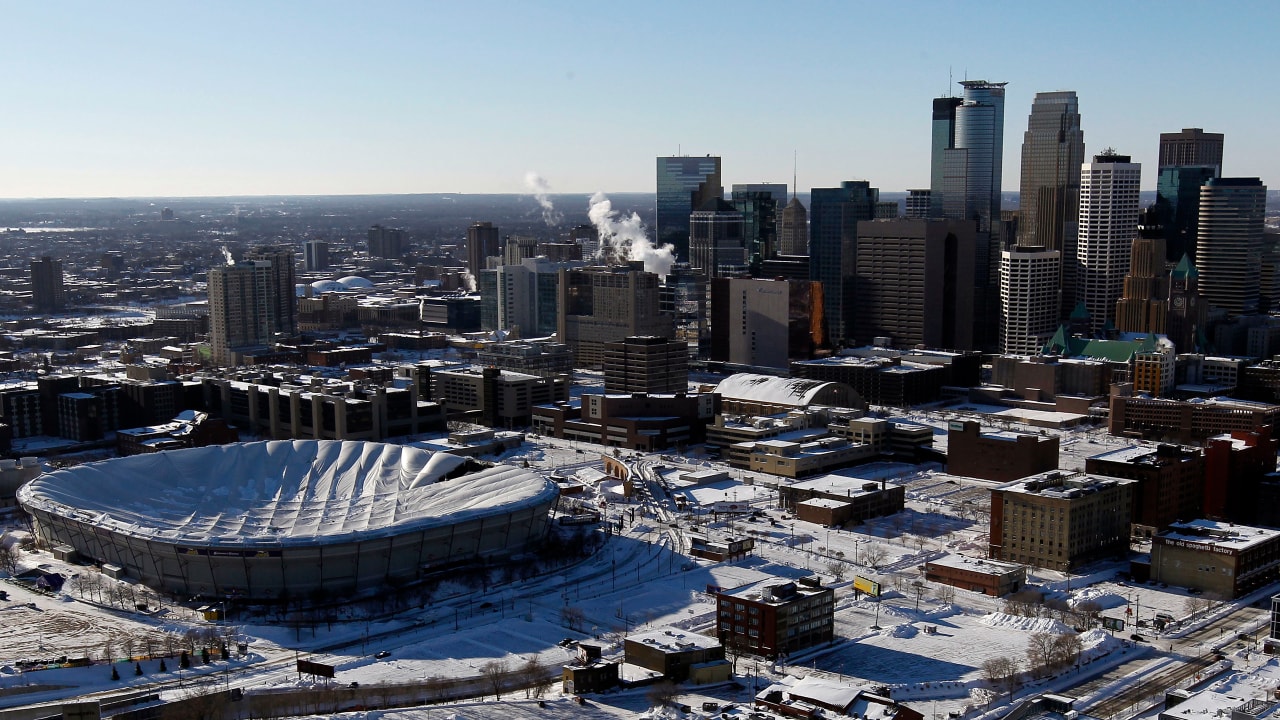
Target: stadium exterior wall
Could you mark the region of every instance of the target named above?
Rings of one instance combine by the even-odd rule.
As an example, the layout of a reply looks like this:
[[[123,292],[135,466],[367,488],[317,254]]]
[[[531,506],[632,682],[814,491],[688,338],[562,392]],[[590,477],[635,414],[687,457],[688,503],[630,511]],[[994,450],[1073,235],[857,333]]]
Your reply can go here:
[[[553,495],[544,501],[460,523],[407,531],[404,535],[378,537],[332,544],[267,546],[260,545],[188,547],[132,537],[32,508],[35,533],[50,546],[66,544],[76,548],[82,555],[120,566],[144,584],[182,595],[272,599],[347,594],[396,583],[411,582],[440,567],[516,552],[544,537],[550,525],[550,511],[557,498]]]

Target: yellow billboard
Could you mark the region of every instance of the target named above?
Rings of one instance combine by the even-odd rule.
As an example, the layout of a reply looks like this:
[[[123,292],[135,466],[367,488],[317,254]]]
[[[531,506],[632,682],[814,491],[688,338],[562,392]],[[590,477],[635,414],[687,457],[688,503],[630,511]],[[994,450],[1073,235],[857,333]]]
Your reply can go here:
[[[880,583],[861,576],[855,575],[853,586],[855,591],[859,591],[871,596],[879,596],[881,592],[881,587]]]

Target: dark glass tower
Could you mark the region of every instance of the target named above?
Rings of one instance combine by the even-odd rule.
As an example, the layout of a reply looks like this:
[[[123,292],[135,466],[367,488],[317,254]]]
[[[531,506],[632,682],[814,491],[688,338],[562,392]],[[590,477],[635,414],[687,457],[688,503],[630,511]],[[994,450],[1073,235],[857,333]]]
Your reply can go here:
[[[873,219],[879,191],[866,181],[844,181],[839,188],[815,188],[811,190],[809,255],[810,261],[810,279],[822,282],[824,316],[828,325],[827,337],[833,338],[833,346],[850,337],[853,329],[854,282],[857,248],[857,222]]]
[[[1157,185],[1157,208],[1160,214],[1160,220],[1166,229],[1167,247],[1166,261],[1176,262],[1185,254],[1196,257],[1200,188],[1210,180],[1221,176],[1224,136],[1220,133],[1205,133],[1201,128],[1189,128],[1176,133],[1161,133]]]
[[[671,243],[674,247],[678,261],[687,261],[689,257],[689,222],[691,213],[713,199],[723,199],[724,194],[721,176],[721,158],[709,155],[705,157],[694,157],[682,156],[657,158],[656,226],[655,231],[657,244]]]
[[[731,205],[743,215],[743,221],[748,263],[754,269],[759,267],[763,260],[772,258],[778,251],[778,223],[780,212],[787,200],[786,185],[777,185],[767,189],[759,189],[760,186],[734,185],[731,196]]]
[[[1037,246],[1061,252],[1060,313],[1064,317],[1076,306],[1074,295],[1079,194],[1080,168],[1085,160],[1085,148],[1077,97],[1074,91],[1036,93],[1022,147],[1017,244],[1025,246]]]
[[[955,147],[955,128],[956,108],[963,103],[963,99],[956,97],[934,98],[931,129],[931,166],[930,205],[929,218],[943,218],[943,182],[946,151]]]

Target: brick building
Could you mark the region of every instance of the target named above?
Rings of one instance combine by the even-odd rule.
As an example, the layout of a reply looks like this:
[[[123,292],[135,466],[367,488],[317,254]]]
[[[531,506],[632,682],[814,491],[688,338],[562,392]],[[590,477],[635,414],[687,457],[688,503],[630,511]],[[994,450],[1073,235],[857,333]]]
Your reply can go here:
[[[925,581],[937,582],[988,595],[999,597],[1018,591],[1026,582],[1026,569],[1023,565],[955,555],[947,555],[925,563]]]
[[[688,391],[688,378],[689,344],[685,341],[653,336],[632,336],[621,340],[603,343],[603,370],[606,393],[679,393]]]
[[[717,639],[689,631],[671,628],[631,634],[624,640],[624,654],[627,663],[660,673],[666,679],[675,682],[691,681],[694,685],[728,681],[731,667],[725,659],[725,648]]]
[[[1128,546],[1132,502],[1136,481],[1054,471],[1004,484],[992,489],[989,558],[1017,562],[1066,572],[1082,563],[1124,551]]]
[[[834,639],[834,590],[808,577],[796,582],[773,578],[717,593],[717,636],[722,645],[769,658],[778,658],[806,648],[830,642]]]
[[[1178,400],[1127,395],[1122,391],[1113,391],[1110,403],[1109,431],[1115,435],[1124,435],[1183,442],[1202,441],[1211,436],[1238,431],[1256,432],[1267,426],[1273,426],[1280,417],[1280,405],[1226,398]]]
[[[1272,427],[1265,427],[1257,432],[1235,431],[1231,433],[1209,438],[1205,446],[1205,466],[1203,504],[1203,516],[1209,519],[1242,523],[1257,523],[1268,508],[1262,505],[1261,485],[1267,475],[1276,472],[1278,443],[1272,436]]]
[[[1159,582],[1191,588],[1224,600],[1238,597],[1280,578],[1280,530],[1245,526],[1200,519],[1176,524],[1153,538],[1151,556],[1151,578]]]
[[[1006,431],[982,433],[979,423],[971,421],[959,422],[952,421],[949,426],[947,453],[947,470],[948,474],[1005,482],[1057,469],[1059,457],[1059,439],[1055,436],[1046,436]]]
[[[1134,492],[1132,523],[1147,534],[1165,527],[1178,520],[1198,517],[1202,512],[1205,472],[1205,458],[1203,452],[1195,448],[1166,444],[1153,448],[1146,446],[1127,447],[1086,458],[1085,470],[1088,474],[1137,480]]]
[[[609,395],[587,394],[571,401],[536,406],[532,412],[532,425],[535,432],[551,437],[581,441],[643,451],[651,451],[704,442],[707,426],[719,411],[719,396],[714,393],[664,395]]]
[[[903,510],[905,499],[905,486],[872,481],[861,478],[837,474],[829,474],[808,480],[778,487],[780,504],[801,520],[829,526],[840,526],[850,522],[891,515]]]

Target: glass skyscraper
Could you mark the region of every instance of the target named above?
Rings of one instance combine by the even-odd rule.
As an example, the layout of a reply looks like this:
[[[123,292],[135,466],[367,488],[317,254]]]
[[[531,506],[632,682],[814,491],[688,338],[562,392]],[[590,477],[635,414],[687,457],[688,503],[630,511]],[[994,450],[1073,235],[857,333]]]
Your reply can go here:
[[[677,156],[657,158],[656,226],[655,233],[657,244],[669,243],[674,246],[677,259],[683,261],[689,260],[689,223],[691,213],[712,198],[723,199],[723,188],[721,176],[721,158],[709,155],[704,157]]]
[[[1235,314],[1251,314],[1258,310],[1261,256],[1265,229],[1264,220],[1266,210],[1267,188],[1259,178],[1213,178],[1200,189],[1196,266],[1199,270],[1199,287],[1201,295],[1212,305]]]
[[[1060,251],[1060,313],[1063,318],[1075,307],[1074,288],[1075,284],[1077,220],[1078,216],[1080,169],[1085,160],[1085,148],[1077,97],[1074,91],[1036,93],[1022,147],[1018,227],[1018,244]]]
[[[748,263],[756,269],[764,259],[770,259],[778,252],[778,222],[780,213],[788,198],[787,185],[759,183],[755,184],[733,184],[731,192],[731,203],[735,209],[742,213]]]
[[[873,219],[875,206],[879,198],[878,189],[870,187],[868,181],[844,181],[839,188],[815,188],[811,190],[809,217],[810,223],[809,257],[810,261],[810,279],[822,282],[824,315],[828,330],[827,334],[834,346],[849,338],[853,328],[854,277],[856,269],[857,237],[857,222]]]
[[[1161,133],[1160,140],[1157,188],[1157,207],[1166,232],[1167,261],[1176,262],[1185,254],[1195,257],[1197,249],[1198,221],[1200,190],[1211,179],[1221,176],[1224,136],[1220,133],[1205,133],[1201,128],[1188,128],[1176,133]]]
[[[957,97],[943,97],[933,99],[931,154],[930,217],[939,218],[943,217],[943,190],[945,159],[946,152],[955,147],[955,127],[956,109],[964,100]]]

